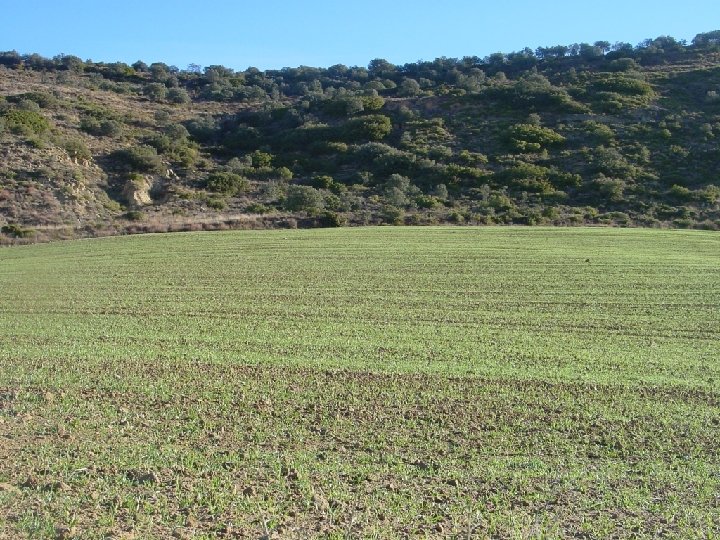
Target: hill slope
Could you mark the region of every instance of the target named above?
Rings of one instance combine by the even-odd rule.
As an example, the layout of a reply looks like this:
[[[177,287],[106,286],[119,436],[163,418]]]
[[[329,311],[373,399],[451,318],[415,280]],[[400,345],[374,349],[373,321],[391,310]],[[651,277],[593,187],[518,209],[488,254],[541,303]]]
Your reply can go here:
[[[325,69],[303,67],[263,72],[253,68],[238,72],[222,66],[176,68],[162,64],[91,63],[69,55],[52,58],[0,52],[0,219],[4,240],[196,228],[301,226],[386,223],[604,224],[720,228],[720,32],[700,33],[690,46],[665,36],[637,45],[597,43],[543,48],[481,58],[443,59],[397,66],[376,58],[365,68],[338,65]]]

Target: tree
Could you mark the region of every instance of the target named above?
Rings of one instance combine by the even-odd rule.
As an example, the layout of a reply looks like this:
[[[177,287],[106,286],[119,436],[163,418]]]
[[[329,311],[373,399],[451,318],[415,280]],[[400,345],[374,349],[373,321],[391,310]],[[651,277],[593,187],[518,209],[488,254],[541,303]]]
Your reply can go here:
[[[547,47],[539,47],[535,53],[538,58],[543,59],[551,59],[562,58],[566,56],[568,52],[569,48],[563,45]]]
[[[396,66],[384,59],[374,59],[369,62],[368,69],[369,75],[373,78],[384,78],[393,76],[397,70]]]
[[[407,78],[402,81],[398,94],[403,97],[414,97],[419,95],[422,91],[419,83],[415,79]]]
[[[139,60],[134,63],[130,66],[137,72],[147,72],[149,69],[148,65],[144,62]]]
[[[581,58],[588,60],[601,57],[603,56],[603,50],[597,46],[584,43],[579,44],[579,51],[578,53]]]
[[[603,55],[610,51],[611,47],[611,43],[607,41],[597,41],[592,45],[602,51]]]
[[[150,65],[150,72],[154,81],[163,82],[169,77],[169,69],[167,65],[163,63],[154,63]]]
[[[60,54],[53,59],[58,66],[62,69],[69,71],[78,73],[82,72],[85,66],[84,62],[78,56]]]
[[[720,46],[720,30],[716,30],[710,32],[698,34],[692,41],[692,44],[697,47]]]

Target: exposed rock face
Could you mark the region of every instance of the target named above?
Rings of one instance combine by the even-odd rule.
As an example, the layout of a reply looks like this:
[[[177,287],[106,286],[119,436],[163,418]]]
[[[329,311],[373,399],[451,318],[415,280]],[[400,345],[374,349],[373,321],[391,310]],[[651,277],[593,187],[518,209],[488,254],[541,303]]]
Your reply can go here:
[[[139,207],[151,204],[153,203],[150,193],[152,186],[151,181],[146,178],[134,178],[127,181],[123,189],[123,196],[131,207]]]

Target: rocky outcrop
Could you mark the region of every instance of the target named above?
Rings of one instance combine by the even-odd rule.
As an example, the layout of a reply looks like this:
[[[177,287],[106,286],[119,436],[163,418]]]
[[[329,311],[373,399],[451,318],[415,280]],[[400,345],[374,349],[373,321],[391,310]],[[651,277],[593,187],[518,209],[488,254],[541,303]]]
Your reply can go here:
[[[144,177],[136,176],[129,179],[124,185],[122,193],[124,198],[131,207],[142,207],[153,203],[151,192],[153,189],[155,183],[152,177]]]

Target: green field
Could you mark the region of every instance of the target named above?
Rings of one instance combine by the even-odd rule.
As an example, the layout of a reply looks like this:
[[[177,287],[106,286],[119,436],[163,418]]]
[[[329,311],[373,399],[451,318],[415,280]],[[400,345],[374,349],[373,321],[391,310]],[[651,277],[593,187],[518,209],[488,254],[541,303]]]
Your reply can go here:
[[[491,228],[440,227],[265,231],[134,236],[0,249],[0,538],[542,538],[720,538],[720,235],[711,232],[607,229]]]

